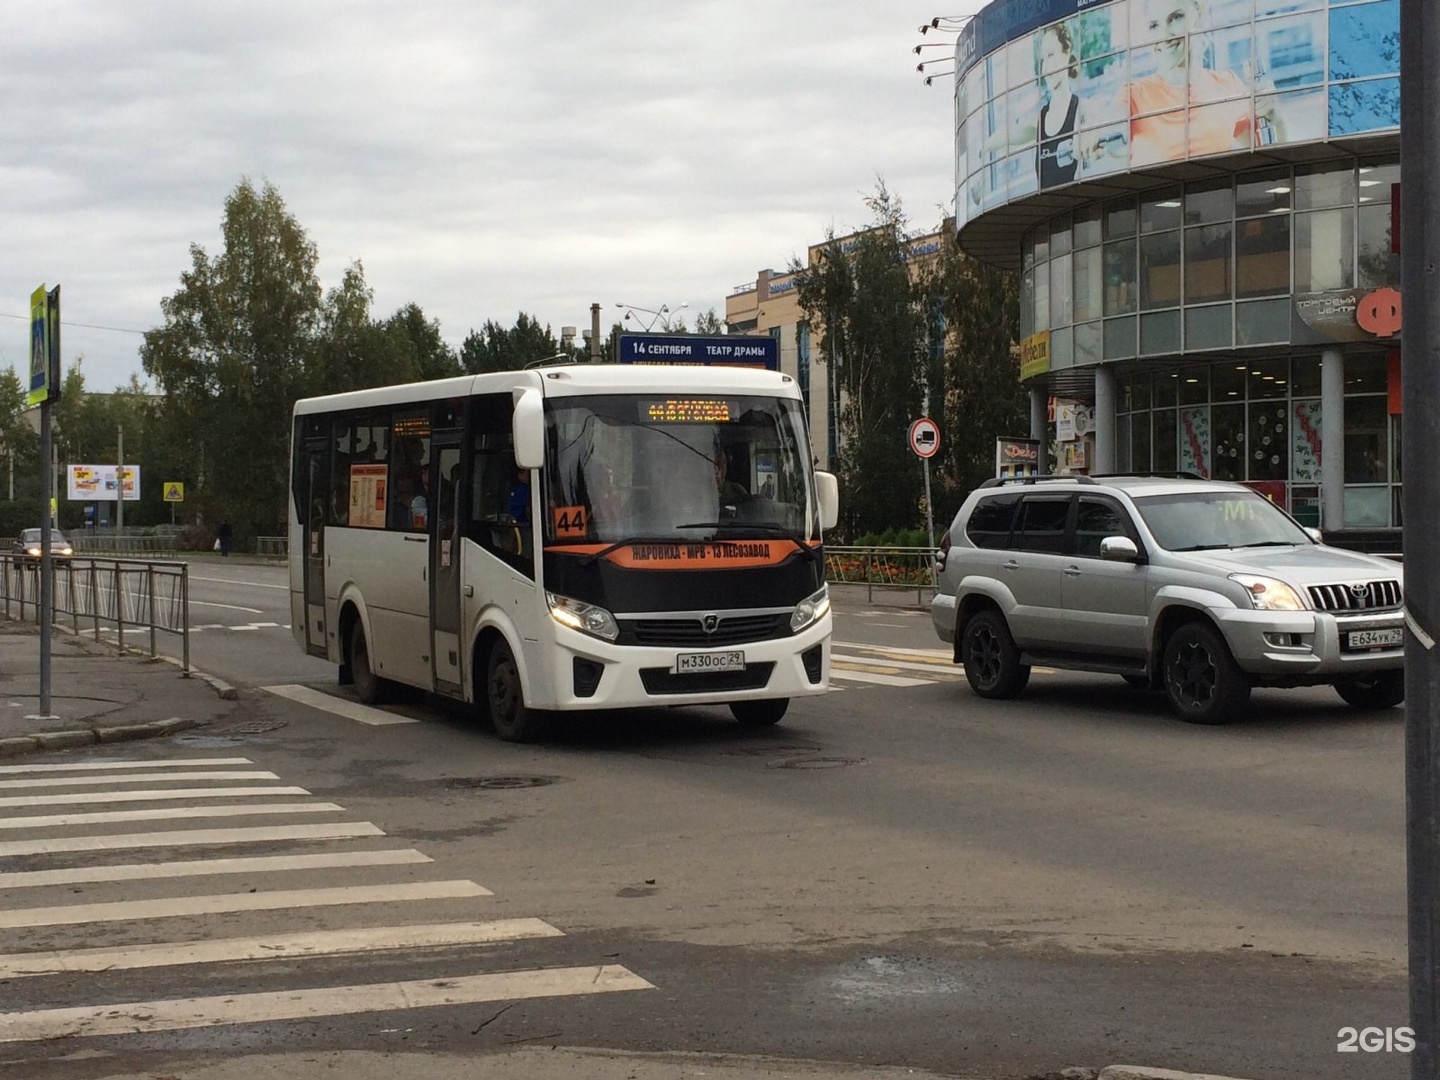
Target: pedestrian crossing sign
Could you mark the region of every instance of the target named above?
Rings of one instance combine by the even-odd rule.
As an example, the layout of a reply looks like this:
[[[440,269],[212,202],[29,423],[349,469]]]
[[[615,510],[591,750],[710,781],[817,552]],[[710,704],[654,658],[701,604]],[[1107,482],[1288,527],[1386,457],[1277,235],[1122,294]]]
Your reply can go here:
[[[168,502],[184,502],[184,484],[179,482],[167,482],[164,486],[163,499]]]

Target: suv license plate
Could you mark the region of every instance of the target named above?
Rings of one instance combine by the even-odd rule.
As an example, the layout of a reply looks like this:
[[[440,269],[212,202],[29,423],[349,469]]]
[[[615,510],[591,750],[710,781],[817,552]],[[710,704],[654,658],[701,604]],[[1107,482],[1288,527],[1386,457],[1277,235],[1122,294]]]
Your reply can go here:
[[[1352,649],[1361,649],[1399,646],[1403,644],[1403,629],[1397,627],[1388,629],[1353,631],[1347,632],[1347,646]]]
[[[695,673],[744,671],[746,666],[743,651],[736,650],[723,652],[683,653],[677,654],[675,670],[677,674],[691,674]]]

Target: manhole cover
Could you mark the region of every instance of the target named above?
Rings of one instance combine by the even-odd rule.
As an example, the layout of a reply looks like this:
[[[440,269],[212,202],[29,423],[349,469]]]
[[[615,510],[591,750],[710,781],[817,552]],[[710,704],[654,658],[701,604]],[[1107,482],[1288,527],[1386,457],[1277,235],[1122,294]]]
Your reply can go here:
[[[240,738],[206,735],[181,735],[174,738],[175,742],[185,746],[200,747],[220,747],[237,745],[244,741]]]
[[[738,748],[722,751],[726,756],[760,757],[782,755],[792,755],[804,753],[812,753],[819,748],[811,746],[776,746]]]
[[[490,790],[535,788],[550,785],[556,781],[556,777],[536,776],[497,776],[493,777],[453,778],[444,782],[446,787],[461,790],[484,789]]]
[[[225,726],[221,728],[212,729],[216,735],[259,735],[285,727],[289,721],[279,720],[253,720]]]
[[[864,763],[865,759],[855,758],[827,757],[815,757],[813,758],[792,758],[768,763],[770,767],[797,770],[808,770],[841,768]]]

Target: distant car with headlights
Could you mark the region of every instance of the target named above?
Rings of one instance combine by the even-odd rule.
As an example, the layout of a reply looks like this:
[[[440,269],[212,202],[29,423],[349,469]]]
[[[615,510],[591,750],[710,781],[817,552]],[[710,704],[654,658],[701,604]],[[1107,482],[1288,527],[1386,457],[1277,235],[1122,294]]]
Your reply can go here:
[[[12,554],[21,555],[31,559],[39,559],[42,554],[42,529],[38,528],[24,529],[12,543]],[[50,551],[52,558],[68,558],[73,555],[73,547],[61,531],[53,528],[50,532]]]
[[[1362,709],[1392,708],[1404,699],[1403,568],[1394,561],[1331,547],[1262,495],[1242,484],[1171,475],[1039,477],[987,482],[968,497],[940,544],[932,619],[939,638],[950,643],[973,691],[986,699],[1019,696],[1034,665],[1116,673],[1135,686],[1165,691],[1172,709],[1186,722],[1221,724],[1242,713],[1253,687],[1333,686],[1345,702]]]

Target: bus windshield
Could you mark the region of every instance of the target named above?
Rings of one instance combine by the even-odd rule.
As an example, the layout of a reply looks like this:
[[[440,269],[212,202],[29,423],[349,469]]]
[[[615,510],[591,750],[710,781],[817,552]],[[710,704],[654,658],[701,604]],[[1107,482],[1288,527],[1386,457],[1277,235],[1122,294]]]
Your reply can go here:
[[[547,453],[544,526],[547,545],[784,536],[808,543],[820,539],[818,512],[811,483],[810,458],[801,402],[781,397],[730,395],[691,396],[658,393],[552,398],[547,401]]]

